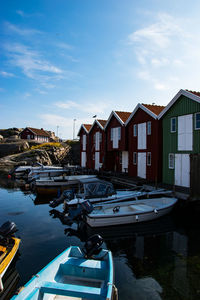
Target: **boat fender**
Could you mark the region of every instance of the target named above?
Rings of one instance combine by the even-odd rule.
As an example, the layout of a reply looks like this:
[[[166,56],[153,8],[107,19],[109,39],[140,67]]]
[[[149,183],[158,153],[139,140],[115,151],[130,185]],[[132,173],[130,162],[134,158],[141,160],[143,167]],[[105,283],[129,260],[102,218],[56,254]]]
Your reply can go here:
[[[119,212],[120,208],[120,206],[117,206],[113,208],[113,212],[115,213]]]
[[[112,300],[118,300],[118,290],[115,285],[116,284],[110,283],[108,281],[107,285],[112,285],[113,292],[112,295]]]
[[[154,211],[157,215],[158,213],[158,212],[155,208]]]

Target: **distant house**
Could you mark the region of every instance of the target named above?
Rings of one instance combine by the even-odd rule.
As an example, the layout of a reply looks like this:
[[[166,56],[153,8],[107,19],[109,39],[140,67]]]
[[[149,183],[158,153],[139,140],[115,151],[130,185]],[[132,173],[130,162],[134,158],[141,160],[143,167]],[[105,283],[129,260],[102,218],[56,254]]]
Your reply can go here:
[[[92,125],[93,124],[82,124],[77,135],[80,137],[80,158],[81,166],[84,167],[90,168],[91,167],[90,165],[89,148],[89,136],[88,134],[90,129]]]
[[[191,176],[195,171],[196,165],[191,168],[191,160],[193,156],[200,153],[200,93],[181,89],[169,103],[163,111],[159,114],[158,119],[162,120],[163,134],[163,182],[169,184],[189,188],[194,180],[190,180]],[[196,174],[199,174],[199,170],[197,170]]]
[[[91,127],[89,131],[89,136],[90,150],[89,148],[90,154],[90,168],[98,170],[103,167],[103,165],[105,157],[105,148],[106,144],[104,127],[107,121],[105,120],[96,119]]]
[[[34,128],[30,127],[26,127],[25,129],[21,131],[20,135],[21,139],[34,140],[40,142],[49,142],[50,140],[50,136],[47,131],[46,132],[43,128],[39,129]]]
[[[137,176],[154,182],[161,181],[162,171],[162,123],[158,120],[158,116],[160,112],[164,109],[164,106],[151,105],[147,104],[138,104],[127,120],[126,123],[128,143],[128,150],[129,156],[128,171],[129,175],[135,177]]]
[[[112,171],[123,172],[127,172],[128,170],[128,150],[127,145],[126,134],[125,123],[131,114],[131,112],[113,111],[112,111],[106,123],[105,127],[105,131],[107,140],[106,157],[105,166],[106,170]]]

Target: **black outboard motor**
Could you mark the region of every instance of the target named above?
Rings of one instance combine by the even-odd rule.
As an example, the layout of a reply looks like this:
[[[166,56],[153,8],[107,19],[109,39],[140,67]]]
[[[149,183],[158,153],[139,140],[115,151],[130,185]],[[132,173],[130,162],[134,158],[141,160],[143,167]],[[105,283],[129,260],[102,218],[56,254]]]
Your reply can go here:
[[[98,234],[94,234],[96,235],[91,236],[86,242],[83,249],[82,249],[84,253],[86,258],[92,258],[93,255],[98,255],[101,251],[102,250],[101,246],[103,243],[103,238]]]
[[[59,205],[64,202],[64,200],[70,201],[71,200],[74,198],[74,191],[72,190],[65,190],[59,198],[53,199],[54,200],[50,202],[49,206],[53,208],[57,207]]]
[[[8,221],[4,223],[0,228],[0,235],[4,237],[10,237],[14,235],[14,234],[17,230],[16,224],[13,222]]]

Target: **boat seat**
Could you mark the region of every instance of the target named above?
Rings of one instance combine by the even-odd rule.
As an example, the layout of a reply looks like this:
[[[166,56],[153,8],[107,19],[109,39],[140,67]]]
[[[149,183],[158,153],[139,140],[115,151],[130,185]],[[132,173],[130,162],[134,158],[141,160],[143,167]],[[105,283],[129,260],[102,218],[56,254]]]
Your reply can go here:
[[[106,263],[105,261],[88,259],[84,259],[69,257],[65,263],[60,265],[62,265],[69,264],[78,266],[88,268],[102,269],[106,269]]]
[[[55,279],[59,281],[60,274],[71,276],[79,276],[84,277],[97,278],[101,280],[103,279],[105,275],[105,271],[107,268],[106,262],[104,261],[95,260],[83,259],[70,258],[65,262],[67,263],[60,264],[59,270],[55,278]]]
[[[45,293],[49,294],[66,296],[79,297],[91,299],[95,300],[95,299],[99,300],[102,299],[101,288],[92,287],[86,286],[74,285],[70,284],[66,284],[50,282],[43,282],[41,287],[40,290],[40,294],[45,294]]]

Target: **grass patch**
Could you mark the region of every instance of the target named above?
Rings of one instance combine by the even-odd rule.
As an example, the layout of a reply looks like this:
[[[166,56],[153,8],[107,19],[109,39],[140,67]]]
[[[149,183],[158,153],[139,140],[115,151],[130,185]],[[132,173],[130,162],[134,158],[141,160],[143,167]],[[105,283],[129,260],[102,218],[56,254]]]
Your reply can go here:
[[[55,147],[59,148],[63,146],[59,143],[57,142],[48,142],[50,143],[45,143],[34,146],[31,147],[31,151],[32,150],[43,148],[48,148]]]

